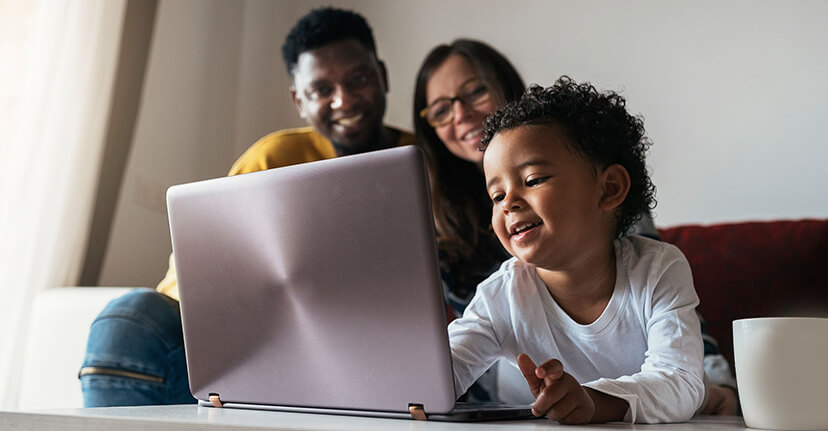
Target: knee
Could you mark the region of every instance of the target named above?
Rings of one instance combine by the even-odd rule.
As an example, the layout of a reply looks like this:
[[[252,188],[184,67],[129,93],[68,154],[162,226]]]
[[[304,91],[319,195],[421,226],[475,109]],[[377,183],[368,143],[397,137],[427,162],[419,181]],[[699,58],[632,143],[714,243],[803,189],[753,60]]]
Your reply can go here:
[[[118,314],[138,312],[143,314],[158,311],[162,313],[168,313],[172,312],[177,315],[177,303],[172,299],[154,290],[146,288],[139,288],[131,291],[109,302],[102,311],[99,317],[113,314]]]
[[[160,404],[175,402],[188,397],[170,398],[170,394],[189,393],[180,316],[177,302],[152,290],[146,289],[137,289],[109,302],[91,325],[86,353],[80,374],[85,406]]]
[[[179,309],[175,301],[153,290],[147,289],[137,289],[111,301],[102,311],[93,322],[90,330],[88,350],[92,349],[94,345],[105,345],[111,348],[122,345],[126,348],[137,343],[145,347],[154,342],[159,344],[160,349],[171,350],[180,346],[183,341]]]

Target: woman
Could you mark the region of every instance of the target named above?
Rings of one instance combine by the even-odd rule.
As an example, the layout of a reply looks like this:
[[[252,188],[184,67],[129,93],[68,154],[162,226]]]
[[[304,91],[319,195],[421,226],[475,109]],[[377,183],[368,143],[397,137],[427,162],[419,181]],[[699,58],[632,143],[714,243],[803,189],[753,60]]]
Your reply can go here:
[[[506,58],[489,46],[478,41],[459,39],[448,45],[441,45],[433,49],[425,59],[418,74],[414,99],[414,121],[417,138],[426,155],[429,167],[433,210],[442,270],[449,300],[456,314],[460,315],[474,293],[478,283],[495,270],[498,264],[508,257],[505,251],[490,230],[491,203],[483,186],[484,178],[481,165],[483,153],[478,150],[484,118],[506,102],[520,97],[525,87],[522,79]]]
[[[450,44],[437,46],[427,55],[418,73],[414,98],[414,124],[418,143],[425,152],[429,168],[434,218],[446,296],[455,315],[460,315],[474,294],[477,284],[487,277],[508,256],[490,229],[491,203],[485,189],[481,163],[483,155],[478,149],[484,119],[505,103],[520,97],[525,87],[521,77],[505,57],[490,46],[476,40],[458,39]],[[736,414],[738,402],[730,369],[711,337],[705,333],[705,371],[713,380],[709,390],[709,401],[701,412],[709,414]],[[502,401],[523,402],[520,394],[511,393],[512,399],[504,399],[509,391],[502,387],[505,383],[513,389],[526,392],[522,377],[497,378],[488,373],[471,390],[475,398],[486,399],[499,392]],[[635,233],[660,239],[648,214],[634,228]],[[493,383],[496,378],[501,388]]]

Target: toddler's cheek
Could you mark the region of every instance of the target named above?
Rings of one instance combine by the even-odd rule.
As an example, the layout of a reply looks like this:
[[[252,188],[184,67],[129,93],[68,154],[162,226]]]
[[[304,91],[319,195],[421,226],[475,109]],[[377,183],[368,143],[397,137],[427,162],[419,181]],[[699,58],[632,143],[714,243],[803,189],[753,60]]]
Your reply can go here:
[[[506,250],[512,252],[509,248],[509,235],[505,227],[503,227],[501,222],[501,224],[494,224],[493,227],[495,234],[499,240]]]

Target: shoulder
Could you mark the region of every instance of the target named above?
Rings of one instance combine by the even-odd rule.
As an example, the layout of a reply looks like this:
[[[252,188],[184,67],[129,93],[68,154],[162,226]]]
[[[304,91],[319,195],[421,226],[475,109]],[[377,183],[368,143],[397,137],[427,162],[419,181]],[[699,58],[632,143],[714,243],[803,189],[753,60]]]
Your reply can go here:
[[[664,267],[669,266],[675,263],[687,263],[686,259],[681,251],[675,246],[669,243],[644,237],[639,235],[630,235],[615,240],[615,248],[619,259],[622,259],[630,268],[634,268],[642,266],[652,267],[653,266]]]
[[[312,139],[317,136],[321,136],[314,128],[307,126],[305,127],[291,128],[275,131],[264,136],[258,141],[273,142],[291,142]]]
[[[474,316],[489,316],[489,318],[499,322],[505,322],[509,320],[506,316],[511,313],[512,306],[520,297],[529,298],[534,296],[520,293],[521,289],[534,289],[531,278],[527,277],[528,269],[533,267],[523,264],[514,257],[502,263],[496,271],[478,285],[474,296],[463,316],[469,315]]]
[[[650,298],[654,301],[663,300],[674,303],[676,297],[686,297],[687,301],[692,301],[696,298],[691,270],[688,262],[681,251],[672,244],[635,235],[631,235],[616,240],[617,257],[620,261],[620,267],[626,274],[634,295],[642,295]]]
[[[330,142],[310,127],[287,129],[271,133],[261,138],[244,152],[234,164],[230,171],[230,175],[252,172],[335,157],[334,149]]]
[[[513,291],[529,284],[527,281],[532,277],[532,273],[533,267],[522,262],[513,257],[503,262],[499,268],[478,285],[477,291],[484,295],[491,297],[495,297],[503,295],[512,295]]]

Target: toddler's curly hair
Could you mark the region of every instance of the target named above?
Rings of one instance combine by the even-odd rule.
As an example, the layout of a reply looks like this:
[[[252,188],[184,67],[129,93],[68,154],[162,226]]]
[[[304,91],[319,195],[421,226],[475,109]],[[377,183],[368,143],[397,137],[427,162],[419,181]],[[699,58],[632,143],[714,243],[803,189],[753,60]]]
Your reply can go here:
[[[600,92],[590,83],[577,83],[566,75],[556,81],[553,86],[545,88],[535,85],[529,86],[520,99],[509,103],[489,116],[485,123],[481,146],[483,151],[497,133],[528,125],[544,125],[562,127],[568,138],[571,149],[581,155],[597,169],[603,169],[613,164],[618,164],[624,167],[629,174],[631,182],[629,193],[617,211],[616,236],[624,236],[641,217],[656,205],[655,188],[646,169],[645,155],[652,143],[645,134],[642,118],[633,116],[627,112],[625,98],[612,91]]]

